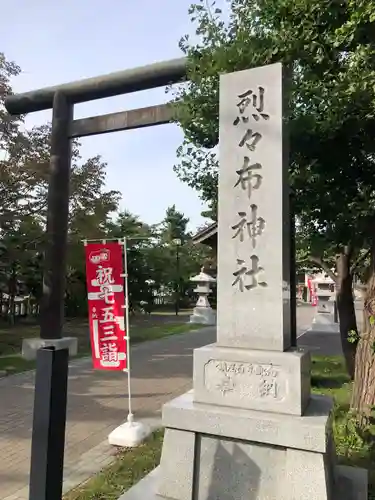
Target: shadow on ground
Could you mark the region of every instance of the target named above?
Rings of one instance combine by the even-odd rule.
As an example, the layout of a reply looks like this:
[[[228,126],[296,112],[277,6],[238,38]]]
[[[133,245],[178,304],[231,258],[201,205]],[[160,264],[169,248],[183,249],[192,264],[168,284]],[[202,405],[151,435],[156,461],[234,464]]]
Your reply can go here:
[[[311,330],[302,335],[298,340],[298,347],[308,348],[313,356],[315,354],[326,356],[341,356],[342,352],[340,336],[338,333],[323,332],[313,331]]]

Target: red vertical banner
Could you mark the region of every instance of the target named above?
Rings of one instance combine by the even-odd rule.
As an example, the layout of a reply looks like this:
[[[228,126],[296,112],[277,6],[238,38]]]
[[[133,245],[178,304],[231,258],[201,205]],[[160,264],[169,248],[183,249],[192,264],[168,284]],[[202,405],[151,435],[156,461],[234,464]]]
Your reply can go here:
[[[312,278],[310,276],[307,280],[308,287],[310,291],[310,294],[312,306],[316,306],[317,304],[317,295],[316,297],[314,286],[312,282]]]
[[[125,329],[125,308],[122,245],[116,242],[108,243],[89,243],[85,246],[89,320],[93,365],[94,369],[127,371],[127,333]]]

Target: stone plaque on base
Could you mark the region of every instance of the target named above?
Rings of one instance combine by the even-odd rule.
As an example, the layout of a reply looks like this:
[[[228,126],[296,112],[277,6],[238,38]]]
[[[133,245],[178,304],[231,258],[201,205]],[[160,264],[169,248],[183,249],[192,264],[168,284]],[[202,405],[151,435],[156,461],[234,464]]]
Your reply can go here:
[[[302,415],[310,399],[310,353],[306,351],[293,350],[284,353],[219,347],[215,344],[194,350],[194,400],[198,402],[242,408]]]

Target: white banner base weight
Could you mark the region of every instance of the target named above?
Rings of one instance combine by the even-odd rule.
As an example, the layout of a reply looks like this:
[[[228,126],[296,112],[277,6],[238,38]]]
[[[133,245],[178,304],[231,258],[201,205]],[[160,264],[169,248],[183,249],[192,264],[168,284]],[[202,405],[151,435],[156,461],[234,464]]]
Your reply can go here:
[[[128,421],[115,429],[109,434],[108,439],[109,444],[114,446],[123,447],[128,447],[130,448],[139,446],[152,432],[151,427],[140,422]]]

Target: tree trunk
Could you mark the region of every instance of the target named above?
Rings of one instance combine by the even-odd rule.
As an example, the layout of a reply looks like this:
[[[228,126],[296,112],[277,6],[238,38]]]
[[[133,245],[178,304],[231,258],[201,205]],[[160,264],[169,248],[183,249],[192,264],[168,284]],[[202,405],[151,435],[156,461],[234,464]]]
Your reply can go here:
[[[359,413],[359,422],[365,425],[371,409],[375,404],[375,306],[375,241],[371,250],[371,257],[370,276],[367,285],[364,303],[363,320],[363,330],[358,343],[355,364],[355,378],[352,397],[351,407]]]
[[[9,296],[9,322],[11,326],[14,326],[15,322],[15,298],[14,293],[11,293]]]
[[[357,335],[357,324],[355,312],[354,300],[352,287],[353,281],[353,276],[350,269],[350,263],[351,257],[350,252],[345,251],[339,254],[336,259],[337,273],[337,278],[336,282],[337,286],[336,299],[339,319],[341,343],[347,369],[348,373],[352,380],[354,379],[355,367],[355,359],[357,342],[353,343],[348,341],[349,332],[354,331]]]
[[[356,356],[355,371],[355,378],[351,405],[362,417],[366,417],[371,409],[375,404],[375,356],[374,351],[375,343],[375,327],[374,320],[369,321],[369,318],[375,317],[375,274],[373,274],[369,281],[366,294],[364,312],[365,319],[363,332],[358,343]]]

